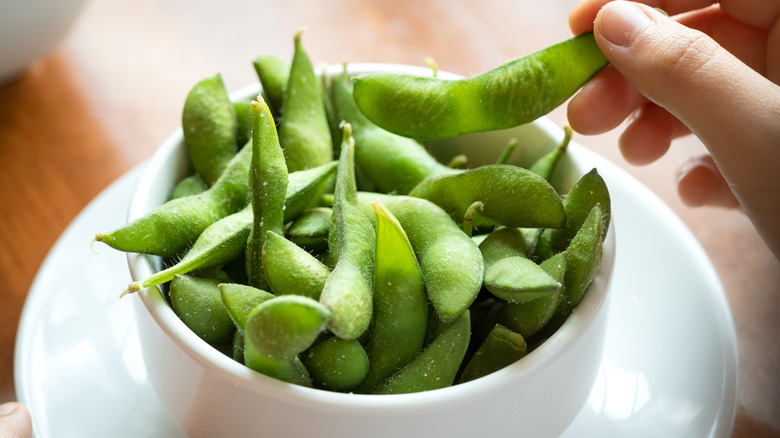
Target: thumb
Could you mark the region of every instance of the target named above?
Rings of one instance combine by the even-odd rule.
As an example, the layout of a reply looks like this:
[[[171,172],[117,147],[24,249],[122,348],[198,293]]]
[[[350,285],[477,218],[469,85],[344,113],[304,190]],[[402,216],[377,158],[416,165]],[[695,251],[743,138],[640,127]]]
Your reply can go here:
[[[0,405],[0,438],[28,438],[32,437],[32,427],[30,415],[27,409],[21,404],[14,402],[10,402]]]

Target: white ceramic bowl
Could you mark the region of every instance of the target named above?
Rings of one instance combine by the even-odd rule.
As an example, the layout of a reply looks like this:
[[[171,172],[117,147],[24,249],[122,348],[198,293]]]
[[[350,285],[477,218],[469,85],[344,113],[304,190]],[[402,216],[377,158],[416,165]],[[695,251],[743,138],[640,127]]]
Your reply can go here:
[[[0,0],[0,84],[18,77],[30,63],[54,50],[72,26],[88,0]]]
[[[609,228],[601,268],[579,306],[553,336],[521,360],[491,375],[463,384],[428,392],[400,395],[362,395],[338,393],[296,386],[261,375],[238,363],[201,340],[178,319],[156,288],[134,296],[144,358],[150,381],[171,417],[190,436],[336,437],[345,438],[382,437],[437,437],[512,436],[549,437],[561,434],[580,410],[592,388],[601,359],[606,327],[608,289],[615,258],[614,226]],[[510,130],[467,136],[435,144],[432,151],[444,159],[459,153],[470,155],[472,165],[494,160],[511,136],[516,136],[520,142],[515,154],[521,164],[526,164],[558,144],[563,136],[563,131],[545,117],[536,122]],[[150,159],[130,205],[129,220],[139,217],[164,201],[174,185],[189,170],[182,142],[181,130],[177,130]],[[553,183],[560,191],[569,188],[592,167],[580,154],[581,146],[572,143]],[[354,74],[372,71],[395,71],[427,75],[427,68],[379,64],[354,64],[349,69]],[[128,254],[129,267],[134,281],[152,274],[154,262],[145,256]],[[255,85],[235,92],[233,98],[254,97],[261,89]],[[326,73],[337,74],[342,66],[334,66]],[[481,144],[478,151],[468,145]]]

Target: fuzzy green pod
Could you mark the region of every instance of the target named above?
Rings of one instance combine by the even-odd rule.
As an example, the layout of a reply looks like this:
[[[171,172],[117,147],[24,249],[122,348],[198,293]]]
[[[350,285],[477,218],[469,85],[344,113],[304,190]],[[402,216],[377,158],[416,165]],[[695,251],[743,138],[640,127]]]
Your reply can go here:
[[[284,100],[284,115],[279,130],[279,137],[281,144],[284,149],[289,171],[303,170],[325,164],[333,159],[333,148],[330,132],[330,128],[323,103],[324,96],[318,79],[315,74],[311,61],[303,46],[301,39],[303,29],[295,34],[295,49]]]
[[[533,336],[551,321],[557,309],[563,289],[562,287],[552,293],[539,296],[535,299],[519,303],[508,304],[502,307],[499,319],[501,324],[527,338]],[[546,272],[555,280],[563,285],[566,268],[566,252],[561,252],[539,264]]]
[[[599,204],[604,217],[604,228],[606,229],[609,225],[611,214],[611,199],[607,185],[597,170],[594,168],[582,176],[566,195],[562,204],[566,212],[566,222],[564,226],[557,228],[544,230],[539,237],[535,251],[535,256],[543,260],[558,252],[565,250],[595,205]]]
[[[415,197],[424,198],[440,206],[459,222],[463,219],[470,206],[478,201],[483,203],[483,207],[473,213],[473,226],[498,224],[510,227],[560,227],[566,222],[566,214],[559,195],[549,183],[538,175],[526,169],[511,165],[493,164],[478,167],[456,174],[431,177],[418,184],[408,195]]]
[[[102,233],[95,236],[95,241],[100,241],[115,249],[126,252],[143,253],[173,258],[187,250],[204,230],[215,222],[244,208],[247,203],[248,179],[251,154],[251,146],[247,145],[234,157],[221,177],[207,190],[199,194],[169,201],[147,213],[143,216],[108,233]]]
[[[254,308],[247,318],[244,331],[245,337],[261,354],[269,358],[281,360],[293,360],[297,355],[310,347],[324,330],[331,316],[330,311],[317,301],[310,298],[293,295],[285,295],[276,297],[263,302]]]
[[[253,62],[253,65],[261,85],[269,107],[273,115],[278,118],[282,115],[285,90],[289,80],[290,70],[290,66],[289,62],[275,55],[266,54],[256,57]]]
[[[357,203],[354,170],[354,143],[351,136],[351,125],[345,124],[343,128],[341,152],[334,196],[332,223],[329,238],[330,255],[336,257],[336,263],[326,282],[319,300],[334,313],[328,328],[337,336],[344,339],[356,339],[367,329],[372,317],[372,302],[374,250],[374,229],[369,219],[363,215]]]
[[[326,281],[330,274],[330,270],[326,265],[306,251],[283,237],[269,230],[262,252],[262,263],[266,279],[271,290],[277,295],[288,295],[292,294],[304,296],[314,299],[319,299]]]
[[[234,102],[234,107],[237,119],[237,127],[236,140],[238,145],[243,145],[251,140],[252,124],[252,120],[251,101],[242,100]]]
[[[238,331],[243,332],[248,318],[253,309],[264,302],[274,298],[274,294],[244,284],[230,283],[222,283],[218,285],[221,298],[226,310],[234,323]]]
[[[563,317],[568,316],[580,301],[585,291],[597,273],[603,256],[603,236],[606,232],[605,216],[599,204],[593,207],[583,223],[580,229],[571,241],[566,250],[566,270],[564,276],[564,288],[556,314]]]
[[[405,367],[389,378],[378,387],[376,394],[395,394],[419,392],[437,389],[452,385],[465,356],[469,344],[471,327],[470,320],[470,315],[468,311],[447,325],[439,335],[414,359]]]
[[[539,175],[548,181],[550,181],[554,172],[567,150],[572,137],[573,132],[571,127],[565,125],[564,130],[564,138],[560,144],[554,149],[536,160],[529,168],[529,170]]]
[[[214,279],[184,276],[176,276],[171,283],[170,290],[171,307],[176,315],[194,332],[205,341],[212,344],[230,344],[233,339],[235,328],[232,320],[223,305],[219,288],[219,280]]]
[[[236,136],[238,124],[234,106],[229,97],[221,76],[218,74],[198,82],[190,91],[185,101],[182,116],[182,128],[184,139],[184,143],[192,164],[196,172],[209,187],[220,177],[237,150]]]
[[[379,191],[385,193],[406,194],[419,183],[430,176],[453,173],[455,171],[440,163],[417,141],[391,133],[379,127],[365,117],[357,107],[354,101],[351,82],[345,72],[333,78],[331,86],[334,106],[338,118],[352,124],[355,143],[355,158],[356,164]]]
[[[496,325],[471,358],[466,365],[459,380],[460,383],[470,381],[485,376],[501,369],[523,358],[528,353],[528,347],[522,335],[516,333],[501,325]]]
[[[185,274],[194,270],[212,267],[234,260],[245,250],[253,219],[253,210],[247,206],[241,211],[217,221],[202,232],[190,249],[179,262],[142,280],[132,283],[123,293],[130,293],[161,284],[172,279],[175,274]],[[336,163],[332,162],[319,167],[289,174],[289,179],[284,212],[286,221],[298,216],[310,205],[318,200],[320,195],[331,179],[336,169]]]
[[[373,220],[374,215],[371,203],[380,201],[397,219],[406,233],[417,257],[422,271],[429,300],[440,317],[449,320],[455,319],[466,311],[481,290],[484,276],[484,260],[476,243],[460,229],[450,216],[438,206],[424,199],[407,196],[392,196],[374,193],[359,193],[358,198],[365,215]]]
[[[333,213],[331,208],[325,207],[313,207],[305,212],[291,224],[286,231],[286,235],[292,242],[308,251],[312,251],[316,253],[322,253],[327,252],[328,246],[328,237]]]
[[[354,79],[354,94],[357,105],[368,118],[386,130],[408,137],[424,140],[447,138],[469,133],[509,128],[530,122],[552,111],[574,94],[581,86],[609,63],[596,44],[593,34],[589,32],[516,59],[475,77],[453,80],[386,73],[365,74]]]
[[[372,392],[377,385],[411,361],[422,349],[426,334],[428,319],[428,305],[423,276],[410,242],[399,222],[380,202],[373,205],[376,218],[376,242],[373,304],[374,311],[366,350],[369,358],[369,369],[367,375],[357,392]]]
[[[170,196],[169,200],[186,197],[187,196],[196,195],[204,192],[207,188],[200,176],[196,175],[191,175],[181,180],[174,188]]]
[[[284,154],[280,145],[274,119],[262,96],[258,96],[252,103],[253,130],[252,135],[252,160],[249,179],[249,194],[253,215],[253,219],[246,247],[246,268],[249,284],[256,287],[265,288],[267,284],[262,265],[262,254],[264,241],[268,232],[280,234],[284,232],[285,205],[288,182],[288,173]]]
[[[245,338],[243,354],[245,365],[251,369],[267,376],[290,383],[302,386],[311,387],[312,381],[309,373],[301,361],[297,356],[290,360],[279,359],[271,358],[261,353],[249,338]]]
[[[346,391],[354,388],[364,380],[369,368],[369,359],[364,349],[357,340],[345,340],[334,336],[315,345],[300,357],[309,372],[316,387],[336,391]]]

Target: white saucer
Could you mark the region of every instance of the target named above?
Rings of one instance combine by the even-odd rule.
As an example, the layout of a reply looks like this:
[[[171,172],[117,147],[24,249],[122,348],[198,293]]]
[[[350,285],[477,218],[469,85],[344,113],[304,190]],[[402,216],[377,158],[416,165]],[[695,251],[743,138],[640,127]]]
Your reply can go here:
[[[722,287],[708,258],[687,228],[662,201],[619,167],[594,154],[594,161],[610,187],[617,235],[617,252],[608,333],[600,373],[588,401],[563,437],[729,437],[735,416],[738,368],[735,329]],[[185,436],[167,416],[148,383],[134,321],[134,307],[128,298],[118,300],[118,292],[131,281],[124,254],[98,244],[94,254],[89,243],[96,232],[112,229],[124,222],[128,200],[141,173],[138,167],[107,188],[71,224],[50,252],[34,281],[21,317],[15,352],[15,381],[18,398],[30,408],[37,437],[181,437]]]

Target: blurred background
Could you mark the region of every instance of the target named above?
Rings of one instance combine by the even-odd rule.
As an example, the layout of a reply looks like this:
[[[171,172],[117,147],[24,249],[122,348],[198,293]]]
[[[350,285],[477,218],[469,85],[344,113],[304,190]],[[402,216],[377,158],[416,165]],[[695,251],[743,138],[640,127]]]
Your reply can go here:
[[[314,63],[381,62],[424,65],[427,55],[435,59],[440,69],[469,76],[570,37],[567,18],[577,0],[492,0],[476,2],[435,0],[417,1],[406,0],[306,2],[302,0],[280,2],[235,0],[222,2],[171,0],[119,0],[110,2],[94,1],[84,5],[66,36],[51,50],[0,87],[0,277],[4,287],[0,295],[0,402],[16,399],[13,381],[13,350],[17,327],[24,300],[40,264],[60,234],[88,202],[113,181],[148,158],[161,142],[180,125],[181,109],[188,90],[200,79],[220,72],[230,92],[257,81],[251,62],[259,54],[270,53],[291,59],[293,34],[302,26],[309,27],[303,41]],[[675,171],[689,157],[705,150],[695,138],[676,140],[667,156],[647,167],[631,167],[620,157],[617,146],[618,131],[590,137],[575,135],[574,140],[612,160],[654,191],[678,214],[704,247],[720,277],[733,313],[739,342],[740,386],[735,436],[780,436],[780,349],[775,339],[780,330],[780,267],[742,212],[710,208],[694,209],[683,206],[676,195]],[[559,125],[566,124],[565,105],[549,115]],[[51,12],[54,2],[37,1],[38,13]],[[23,44],[20,38],[3,38],[0,45]]]

